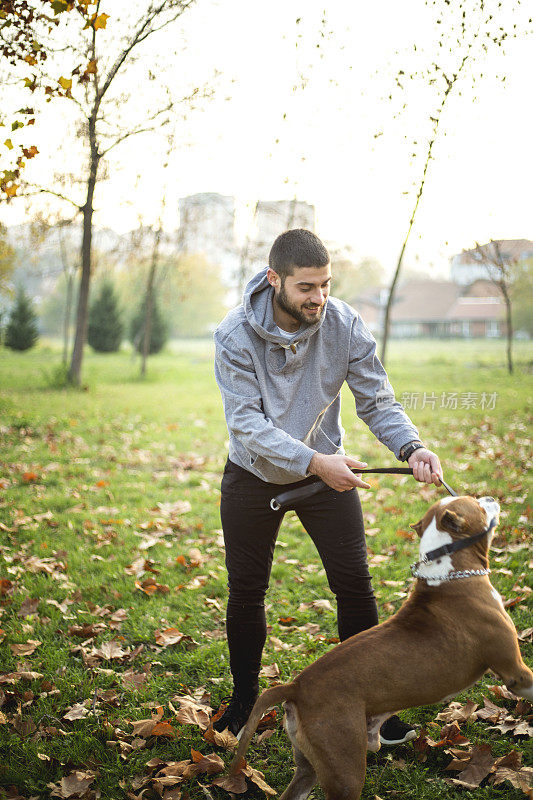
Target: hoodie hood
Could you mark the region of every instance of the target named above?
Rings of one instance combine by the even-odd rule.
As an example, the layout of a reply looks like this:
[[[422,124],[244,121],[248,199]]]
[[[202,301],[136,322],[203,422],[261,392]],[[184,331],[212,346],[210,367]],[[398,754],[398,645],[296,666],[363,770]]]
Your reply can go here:
[[[280,334],[273,316],[273,306],[274,288],[268,283],[266,267],[249,280],[244,292],[243,301],[244,311],[249,324],[260,337],[284,348],[290,347],[290,343],[297,344],[308,339],[320,328],[323,323],[327,309],[327,301],[319,320],[311,325],[302,325],[294,334],[288,345],[288,339]]]

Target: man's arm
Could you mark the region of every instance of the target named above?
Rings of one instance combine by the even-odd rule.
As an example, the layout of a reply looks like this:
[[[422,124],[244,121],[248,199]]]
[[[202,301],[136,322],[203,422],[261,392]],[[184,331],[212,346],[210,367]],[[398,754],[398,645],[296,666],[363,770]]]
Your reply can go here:
[[[363,420],[378,439],[384,444],[401,460],[401,449],[410,442],[419,441],[418,431],[409,418],[400,403],[396,400],[386,372],[376,354],[376,341],[359,315],[353,322],[350,349],[350,355],[347,382],[355,398],[357,414]],[[438,477],[443,475],[438,457],[426,448],[422,447],[413,451],[407,460],[415,478],[422,482],[439,484]]]
[[[272,463],[281,468],[300,475],[303,479],[308,473],[308,468],[315,451],[275,426],[265,415],[262,405],[260,388],[250,355],[244,350],[231,342],[230,337],[226,337],[222,340],[215,334],[216,355],[215,360],[215,375],[222,397],[225,415],[228,428],[234,435],[249,451],[266,458]]]

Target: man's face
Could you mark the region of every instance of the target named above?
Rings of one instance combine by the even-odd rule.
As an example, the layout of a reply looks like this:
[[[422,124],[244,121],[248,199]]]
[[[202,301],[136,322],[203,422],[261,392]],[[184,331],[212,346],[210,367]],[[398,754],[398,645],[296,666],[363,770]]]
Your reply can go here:
[[[316,323],[320,318],[330,291],[331,273],[331,267],[329,263],[326,267],[295,267],[293,275],[288,275],[283,282],[274,270],[268,270],[268,280],[274,288],[275,294],[274,301],[284,313],[299,323],[310,325]]]

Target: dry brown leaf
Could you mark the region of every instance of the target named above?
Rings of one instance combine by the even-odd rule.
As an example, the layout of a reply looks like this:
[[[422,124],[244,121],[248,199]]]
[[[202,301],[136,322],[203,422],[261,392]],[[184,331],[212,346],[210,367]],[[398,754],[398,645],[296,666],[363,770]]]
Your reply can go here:
[[[279,667],[278,667],[277,663],[273,663],[275,664],[263,666],[260,671],[260,676],[270,679],[279,679],[280,675]]]
[[[190,567],[199,567],[203,565],[207,559],[207,556],[203,555],[198,548],[191,548],[188,552],[190,563]]]
[[[491,693],[500,698],[515,701],[519,698],[504,686],[502,685],[489,685],[487,688]]]
[[[470,700],[468,700],[464,705],[456,701],[451,702],[445,709],[436,716],[436,720],[447,722],[449,723],[454,721],[463,722],[474,716],[474,713],[478,707],[478,704]]]
[[[484,708],[477,710],[476,715],[478,719],[486,720],[492,722],[496,722],[501,718],[507,716],[507,710],[493,703],[485,697],[483,697],[484,703]]]
[[[120,659],[124,658],[130,654],[130,650],[123,650],[122,645],[116,640],[110,640],[112,641],[102,643],[99,648],[93,648],[90,653],[91,656],[105,660]]]
[[[188,697],[178,697],[177,700],[180,704],[180,709],[176,713],[176,720],[183,724],[193,724],[198,726],[203,729],[207,728],[210,723],[210,709]]]
[[[245,778],[242,772],[239,772],[238,774],[232,777],[225,776],[216,778],[212,783],[213,786],[217,786],[224,789],[229,792],[240,794],[246,792],[248,788],[246,782]]]
[[[68,627],[68,632],[69,636],[75,636],[79,638],[86,639],[96,636],[108,627],[102,622],[100,623],[88,623],[80,625],[72,625]]]
[[[137,691],[143,687],[148,677],[147,673],[128,670],[121,675],[122,686],[126,689],[132,691]]]
[[[18,617],[24,617],[35,614],[37,610],[40,600],[40,598],[30,599],[32,598],[26,598],[23,602],[17,614]]]
[[[276,795],[277,793],[273,788],[268,785],[264,779],[264,774],[258,770],[256,770],[248,764],[243,768],[243,774],[253,782],[257,786],[261,789],[268,795]]]
[[[489,745],[480,745],[473,747],[469,754],[468,764],[462,770],[456,779],[451,779],[454,784],[464,786],[468,788],[475,788],[479,786],[481,782],[491,771],[495,762]]]
[[[25,670],[10,673],[6,673],[0,676],[0,684],[6,683],[7,684],[14,684],[21,680],[38,680],[43,678],[43,674],[36,672]]]
[[[257,736],[256,740],[257,744],[261,743],[261,742],[265,741],[274,735],[275,731],[275,729],[274,728],[270,728],[265,730]]]
[[[160,721],[160,717],[154,717],[156,718],[144,719],[136,721],[131,721],[133,728],[133,735],[136,736],[146,738],[151,735],[152,731],[156,724]]]
[[[59,784],[48,784],[48,787],[54,789],[51,793],[52,796],[63,798],[80,797],[87,791],[95,779],[96,773],[89,771],[74,770],[67,776],[62,778]]]
[[[158,721],[152,729],[150,735],[155,736],[172,737],[176,737],[176,731],[169,722],[165,721]]]
[[[33,640],[29,639],[26,643],[16,644],[10,644],[10,648],[12,652],[16,655],[27,656],[32,655],[35,651],[42,643],[37,640]]]
[[[509,781],[513,787],[520,789],[527,796],[529,800],[533,799],[533,768],[527,767],[523,767],[516,771],[507,767],[499,767],[496,771],[492,784],[497,785],[505,781]]]
[[[14,587],[14,585],[12,581],[6,578],[0,578],[0,596],[6,595],[12,591]]]
[[[170,627],[159,631],[161,630],[155,630],[155,639],[157,644],[161,647],[165,647],[177,644],[183,641],[193,642],[192,637],[191,637],[180,632],[177,628]]]
[[[215,775],[224,771],[224,763],[218,754],[213,753],[205,755],[191,748],[191,755],[193,762],[184,769],[183,778],[189,778],[204,773],[210,775]]]
[[[505,767],[516,771],[520,768],[522,761],[522,752],[517,750],[512,750],[504,756],[498,758],[495,762],[495,768]]]
[[[461,732],[458,722],[455,721],[447,725],[443,726],[440,733],[441,740],[436,746],[465,745],[471,743]]]
[[[312,609],[323,611],[325,610],[333,612],[334,608],[332,607],[331,602],[327,599],[322,599],[320,600],[315,600],[310,604]]]
[[[86,717],[89,712],[83,703],[78,703],[71,706],[63,716],[63,719],[71,721],[82,719]]]
[[[135,587],[147,595],[151,596],[158,592],[164,594],[168,593],[170,590],[168,585],[159,584],[152,578],[148,578],[141,582],[135,580]]]
[[[236,748],[238,744],[238,740],[227,728],[221,732],[216,731],[211,724],[204,733],[204,740],[228,750]]]
[[[520,641],[527,642],[532,642],[533,640],[533,627],[529,627],[521,631],[517,634]]]

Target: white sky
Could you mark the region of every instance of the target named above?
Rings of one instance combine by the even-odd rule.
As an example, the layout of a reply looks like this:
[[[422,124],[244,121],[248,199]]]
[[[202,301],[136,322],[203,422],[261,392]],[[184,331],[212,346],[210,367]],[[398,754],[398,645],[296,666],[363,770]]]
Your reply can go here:
[[[298,197],[316,205],[319,236],[352,246],[356,255],[376,256],[389,271],[395,264],[413,205],[412,183],[420,177],[423,159],[410,163],[411,139],[416,137],[423,151],[429,112],[427,92],[413,86],[390,102],[381,99],[392,89],[394,72],[430,60],[436,32],[422,0],[376,0],[365,4],[351,0],[269,0],[268,4],[239,0],[200,0],[183,18],[182,27],[151,43],[151,57],[162,59],[178,84],[184,76],[200,84],[218,70],[216,97],[178,125],[176,145],[165,176],[161,169],[163,144],[159,136],[146,136],[125,142],[109,165],[110,180],[97,189],[95,222],[123,232],[137,226],[139,214],[149,223],[158,219],[162,184],[167,186],[166,220],[170,229],[176,225],[178,197],[208,190],[237,197],[241,234],[255,200]],[[506,56],[494,51],[478,71],[485,73],[474,94],[468,75],[462,84],[463,96],[453,95],[444,115],[438,140],[406,260],[408,265],[446,275],[449,256],[488,238],[533,238],[531,133],[533,118],[531,88],[533,38],[522,36],[508,44]],[[36,126],[34,140],[42,153],[26,172],[40,178],[69,166],[65,103],[49,104]],[[0,218],[9,225],[24,220],[22,204],[0,207]],[[150,83],[139,88],[138,97],[150,108]],[[409,103],[399,119],[393,119],[393,111],[399,99]],[[327,39],[320,38],[322,10],[326,5]],[[112,0],[109,23],[112,31],[113,11],[125,0]],[[305,89],[296,88],[302,73],[308,81]],[[507,75],[505,85],[495,79],[495,73]],[[413,60],[413,42],[421,61]],[[394,51],[404,49],[407,54],[396,57]]]

